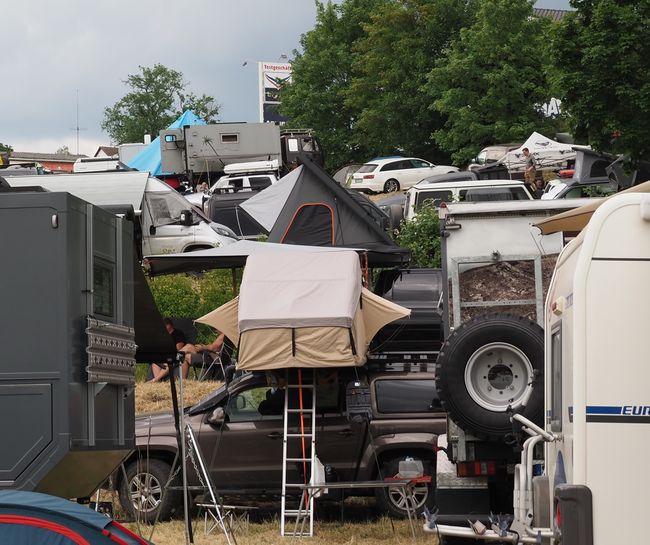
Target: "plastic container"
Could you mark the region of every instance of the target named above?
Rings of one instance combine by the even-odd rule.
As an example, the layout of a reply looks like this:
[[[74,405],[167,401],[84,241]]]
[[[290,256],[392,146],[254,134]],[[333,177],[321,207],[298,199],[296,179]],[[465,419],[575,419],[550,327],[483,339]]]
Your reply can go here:
[[[423,470],[423,464],[421,460],[414,460],[412,457],[408,457],[403,460],[399,462],[399,469],[398,473],[395,477],[402,478],[415,478],[422,477],[424,473]]]

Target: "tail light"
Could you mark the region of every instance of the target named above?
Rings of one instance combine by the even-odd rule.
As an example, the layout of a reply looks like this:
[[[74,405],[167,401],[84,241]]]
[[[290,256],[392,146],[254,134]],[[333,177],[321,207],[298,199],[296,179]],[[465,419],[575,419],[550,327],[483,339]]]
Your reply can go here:
[[[363,179],[374,179],[375,176],[371,174],[367,174],[369,175],[365,175],[364,174]]]
[[[456,464],[457,476],[462,477],[491,476],[496,475],[496,463],[492,461],[488,462],[459,462]]]

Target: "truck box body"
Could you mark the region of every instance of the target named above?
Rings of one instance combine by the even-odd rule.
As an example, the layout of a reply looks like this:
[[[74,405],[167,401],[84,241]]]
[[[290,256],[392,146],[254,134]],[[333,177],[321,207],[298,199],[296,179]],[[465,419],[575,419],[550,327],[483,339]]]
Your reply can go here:
[[[164,130],[160,132],[162,172],[179,174],[188,172],[197,173],[223,172],[226,166],[233,163],[277,160],[280,164],[282,160],[281,150],[280,127],[272,123],[222,123],[207,125],[193,125],[185,128]]]
[[[650,294],[650,195],[641,193],[614,196],[599,207],[581,235],[568,245],[559,258],[547,301],[546,346],[546,391],[547,429],[561,439],[546,444],[546,468],[551,486],[551,500],[556,484],[585,485],[593,496],[593,545],[617,543],[641,543],[647,540],[646,520],[648,512],[647,492],[650,488],[650,475],[646,469],[650,439],[650,368],[647,364]]]
[[[130,224],[105,211],[66,193],[21,191],[0,193],[0,253],[3,257],[0,290],[1,341],[7,350],[0,364],[0,429],[3,445],[0,451],[0,487],[39,491],[66,497],[85,497],[94,491],[134,446],[134,377],[133,230]]]

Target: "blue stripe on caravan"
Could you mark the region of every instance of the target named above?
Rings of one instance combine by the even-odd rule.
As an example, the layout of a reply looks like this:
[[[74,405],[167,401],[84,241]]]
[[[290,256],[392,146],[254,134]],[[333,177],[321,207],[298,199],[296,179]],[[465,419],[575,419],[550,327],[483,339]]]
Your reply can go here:
[[[599,414],[603,415],[607,414],[608,415],[618,415],[622,414],[622,406],[586,406],[586,414],[591,415]]]

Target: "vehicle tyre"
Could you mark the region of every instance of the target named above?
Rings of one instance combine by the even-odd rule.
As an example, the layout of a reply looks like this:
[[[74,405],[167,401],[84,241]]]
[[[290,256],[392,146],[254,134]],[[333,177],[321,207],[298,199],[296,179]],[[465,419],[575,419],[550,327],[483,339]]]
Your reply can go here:
[[[499,439],[512,432],[512,425],[507,411],[510,407],[538,424],[543,425],[543,400],[544,339],[542,327],[526,318],[509,314],[498,313],[479,316],[464,323],[453,332],[443,346],[438,357],[436,369],[436,385],[441,402],[449,417],[467,432],[486,439]]]
[[[390,179],[385,182],[384,187],[384,193],[390,193],[399,191],[400,187],[400,185],[398,181],[394,179]]]
[[[432,509],[435,503],[436,474],[434,461],[420,458],[423,464],[424,475],[432,476],[431,482],[419,484],[414,488],[414,494],[416,510],[418,516],[425,508]],[[395,490],[391,490],[387,488],[379,488],[375,490],[377,502],[381,509],[390,516],[396,518],[407,518],[407,513],[403,506],[404,502],[404,498]],[[399,471],[399,462],[405,459],[408,455],[404,455],[390,459],[382,465],[382,475],[385,477],[391,477],[396,475]],[[418,459],[417,455],[412,458]]]
[[[151,525],[158,520],[167,520],[173,515],[182,503],[182,494],[180,490],[171,490],[171,486],[180,486],[180,481],[177,474],[166,490],[165,485],[170,477],[171,465],[159,459],[145,459],[135,460],[126,466],[126,480],[122,479],[119,488],[120,503],[129,515],[134,519]]]

